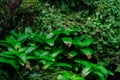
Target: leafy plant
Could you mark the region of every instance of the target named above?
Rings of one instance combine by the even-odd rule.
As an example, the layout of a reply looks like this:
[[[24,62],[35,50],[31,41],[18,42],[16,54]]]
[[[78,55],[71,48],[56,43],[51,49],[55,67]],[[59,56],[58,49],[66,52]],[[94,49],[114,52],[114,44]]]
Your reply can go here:
[[[81,79],[87,76],[91,73],[99,76],[101,80],[105,80],[108,74],[110,74],[109,70],[105,69],[105,68],[95,64],[93,64],[90,62],[87,61],[92,58],[93,52],[93,51],[89,46],[93,41],[93,39],[86,36],[87,35],[81,36],[79,34],[80,29],[78,28],[73,28],[67,29],[61,28],[54,30],[54,31],[47,34],[45,33],[33,32],[31,28],[30,27],[26,27],[24,34],[23,32],[16,33],[15,31],[12,31],[10,36],[7,36],[5,40],[0,40],[0,45],[3,46],[3,50],[0,54],[0,62],[5,63],[11,64],[16,70],[18,70],[20,66],[25,66],[27,62],[30,62],[31,64],[31,60],[35,60],[37,64],[38,64],[42,67],[40,67],[43,71],[48,69],[52,70],[58,67],[59,67],[64,70],[69,69],[67,70],[79,73],[80,73],[79,76],[78,75],[74,73],[73,77],[77,79],[77,75],[78,77],[78,80]],[[69,77],[66,76],[71,74],[72,73],[66,72],[67,75],[63,75],[63,78],[67,79],[71,79],[69,75]],[[62,77],[61,79],[59,74],[58,76],[58,80],[62,80]],[[104,73],[103,71],[104,69]],[[29,65],[30,67],[30,64]]]

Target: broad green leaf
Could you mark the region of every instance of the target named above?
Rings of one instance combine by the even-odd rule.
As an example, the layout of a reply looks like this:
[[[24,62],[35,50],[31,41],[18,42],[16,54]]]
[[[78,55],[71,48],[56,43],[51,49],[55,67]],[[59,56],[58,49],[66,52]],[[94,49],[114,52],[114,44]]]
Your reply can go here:
[[[28,47],[28,49],[26,49],[25,53],[28,54],[35,50],[38,46],[30,46],[32,47]]]
[[[82,42],[80,45],[80,46],[85,47],[90,45],[93,41],[93,39],[89,38],[87,38],[83,41]]]
[[[93,39],[91,38],[86,37],[88,36],[78,36],[80,37],[75,37],[74,41],[73,39],[73,44],[81,47],[86,47],[90,45],[93,41]]]
[[[0,62],[3,63],[9,64],[17,70],[19,69],[19,67],[16,62],[15,60],[5,59],[7,58],[0,57]]]
[[[43,56],[41,56],[40,59],[48,60],[51,61],[55,61],[55,58],[51,56],[47,55]]]
[[[12,36],[7,36],[6,38],[6,42],[12,45],[16,44],[17,40]]]
[[[91,67],[92,66],[92,62],[91,64],[90,62],[78,59],[75,59],[75,63],[76,62],[82,65],[82,67]]]
[[[31,39],[36,42],[43,43],[45,41],[41,39],[43,38],[41,35],[37,35],[33,38]]]
[[[45,70],[46,69],[50,67],[54,62],[45,60],[40,60],[39,62],[44,64],[42,68]]]
[[[70,64],[61,62],[57,62],[52,65],[54,66],[63,67],[67,67],[71,68],[72,66]]]
[[[68,53],[68,57],[71,58],[75,57],[78,53],[74,51],[70,51],[72,52]]]
[[[83,48],[85,49],[80,49],[83,53],[84,54],[86,55],[88,59],[89,59],[93,58],[90,56],[93,54],[93,50],[89,48]]]
[[[65,44],[69,47],[71,47],[72,43],[72,38],[67,37],[63,37],[62,39]]]
[[[53,56],[54,58],[59,54],[64,50],[58,50],[54,52],[50,55]]]
[[[48,45],[53,46],[54,46],[54,44],[55,40],[53,39],[49,39],[45,41]]]
[[[1,52],[0,55],[1,57],[12,58],[10,59],[15,59],[16,52],[8,51],[6,52]]]
[[[45,56],[49,55],[49,51],[41,50],[37,51],[40,53],[40,56]]]
[[[25,51],[28,47],[23,47],[18,50],[19,53],[20,51],[20,53]]]
[[[33,52],[36,58],[39,58],[40,57],[40,53],[37,51],[35,51]]]
[[[17,56],[25,63],[27,61],[27,57],[25,53],[17,53],[16,56]]]
[[[29,36],[26,34],[21,34],[18,38],[17,40],[23,43]]]

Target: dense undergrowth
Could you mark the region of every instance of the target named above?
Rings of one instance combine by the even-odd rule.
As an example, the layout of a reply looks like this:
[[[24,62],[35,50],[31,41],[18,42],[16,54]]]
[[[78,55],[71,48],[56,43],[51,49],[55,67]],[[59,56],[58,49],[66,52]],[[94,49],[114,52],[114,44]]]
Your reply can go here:
[[[120,70],[120,34],[120,0],[54,0],[56,1],[50,0],[20,0],[20,4],[13,4],[8,0],[0,0],[0,58],[0,79],[11,80],[15,80],[17,79],[22,80],[26,79],[31,80],[91,80],[95,79],[102,80],[119,80]],[[115,74],[110,77],[111,71]],[[15,72],[12,75],[11,72]],[[11,5],[13,6],[11,9]],[[10,0],[15,1],[17,0]]]

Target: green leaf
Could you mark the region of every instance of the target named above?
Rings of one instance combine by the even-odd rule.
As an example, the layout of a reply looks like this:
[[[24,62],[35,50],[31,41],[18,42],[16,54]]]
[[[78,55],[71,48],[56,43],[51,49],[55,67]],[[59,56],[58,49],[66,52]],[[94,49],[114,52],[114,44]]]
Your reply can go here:
[[[87,38],[83,41],[82,42],[80,45],[80,46],[85,47],[90,45],[93,41],[93,39],[89,38]]]
[[[18,52],[20,52],[21,53],[25,51],[28,47],[23,47],[21,48],[20,48]]]
[[[27,57],[25,53],[17,53],[16,55],[25,63],[27,61]]]
[[[87,37],[85,36],[76,36],[73,41],[73,44],[76,45],[80,45],[82,41],[83,40]]]
[[[49,55],[44,55],[46,56],[41,56],[40,59],[48,60],[51,61],[55,61],[55,58]]]
[[[50,55],[53,56],[54,58],[59,54],[64,50],[58,50],[54,52]]]
[[[17,40],[12,36],[7,36],[6,38],[6,42],[14,46],[15,43],[16,45]]]
[[[89,59],[93,58],[90,56],[93,54],[93,50],[89,48],[83,48],[85,49],[80,49],[83,53],[84,54],[86,55],[88,59]]]
[[[68,57],[71,58],[75,57],[78,53],[74,51],[70,51],[72,52],[68,53]]]
[[[44,64],[42,68],[45,70],[46,69],[50,67],[54,62],[45,60],[40,60],[39,62]]]
[[[46,56],[49,55],[49,51],[41,50],[37,51],[34,51],[34,55],[39,59],[41,59],[42,56]]]
[[[1,52],[0,55],[1,57],[12,58],[10,59],[15,59],[15,56],[16,52],[8,51],[6,52]]]
[[[38,59],[34,56],[32,55],[28,55],[30,56],[27,56],[27,60],[30,59],[31,59],[34,60],[32,59],[36,60]]]
[[[18,39],[18,41],[23,43],[29,36],[26,34],[22,34],[18,37],[17,41]]]
[[[19,67],[16,62],[15,60],[5,59],[7,58],[0,57],[0,62],[3,63],[9,64],[15,68],[17,71],[19,68]]]
[[[67,67],[71,68],[72,66],[70,64],[61,62],[57,62],[52,65],[54,66],[63,67]]]
[[[62,39],[65,44],[69,47],[71,47],[72,43],[72,38],[67,37],[63,37]]]
[[[48,45],[53,46],[54,46],[54,44],[55,40],[53,39],[49,39],[45,41]]]
[[[73,44],[76,45],[80,46],[81,47],[86,47],[90,45],[93,41],[93,39],[91,38],[86,37],[88,36],[78,36],[80,37],[75,37],[74,41],[73,39]]]
[[[78,59],[75,59],[75,63],[76,62],[82,65],[82,67],[91,67],[92,66],[92,62],[91,64],[90,62]]]
[[[38,46],[30,46],[32,47],[28,47],[28,49],[26,49],[25,53],[28,54],[35,50]]]
[[[101,74],[103,74],[106,79],[108,75],[109,74],[107,69],[105,69],[105,67],[94,64],[93,67],[94,70],[97,71],[101,72]]]

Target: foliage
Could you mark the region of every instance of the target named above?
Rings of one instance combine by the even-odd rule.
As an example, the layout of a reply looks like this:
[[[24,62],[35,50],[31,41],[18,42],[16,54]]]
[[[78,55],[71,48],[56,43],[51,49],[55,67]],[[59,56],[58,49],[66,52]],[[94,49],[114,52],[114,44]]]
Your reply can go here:
[[[46,64],[49,69],[56,67],[55,65],[59,66],[62,64],[57,64],[52,62],[62,61],[60,60],[67,62],[72,62],[72,64],[67,63],[66,68],[74,63],[78,64],[73,60],[79,55],[80,59],[84,60],[88,59],[87,61],[92,58],[94,57],[98,61],[100,65],[106,66],[107,68],[112,70],[115,72],[120,72],[120,65],[119,67],[120,61],[120,49],[119,51],[120,45],[120,38],[119,34],[120,30],[120,21],[120,1],[118,0],[86,0],[54,0],[56,1],[50,0],[22,0],[20,7],[13,11],[10,11],[7,6],[8,2],[8,0],[0,0],[0,35],[0,39],[5,39],[5,35],[9,33],[11,29],[16,29],[18,33],[17,33],[13,31],[11,36],[6,37],[5,41],[1,40],[1,45],[6,47],[1,47],[1,53],[5,53],[4,55],[0,54],[1,55],[3,56],[1,61],[3,62],[4,61],[12,65],[16,68],[19,68],[15,66],[25,66],[27,61],[31,63],[31,59],[44,68]],[[57,33],[57,30],[61,27],[65,29],[60,29],[61,30],[66,30],[72,28],[80,28],[79,35],[83,35],[81,36],[80,36],[73,34]],[[80,38],[85,39],[85,42],[89,42],[94,43],[88,48],[83,49],[81,46],[79,50],[77,44],[81,42],[77,39],[82,39]],[[54,53],[55,52],[57,54],[55,58],[50,58],[50,62],[46,63],[47,59],[50,56],[44,57],[42,55],[42,59],[38,60],[39,58],[38,56],[36,60],[36,58],[35,54],[41,53],[46,54],[45,56],[48,54]],[[41,33],[37,33],[29,34],[21,32],[20,31],[20,30],[24,30],[25,26],[32,26],[31,28],[36,31],[41,31]],[[34,47],[36,46],[37,47],[27,54],[23,54],[27,52],[26,50]],[[92,56],[86,53],[91,52],[92,52],[92,48],[94,51],[95,55]],[[94,41],[91,39],[87,41],[87,39],[86,34],[90,37],[94,38]],[[74,74],[74,69],[72,68],[73,73],[72,73],[65,71],[65,74],[70,74],[68,75]],[[53,35],[53,39],[48,39],[46,38],[47,34],[49,36]],[[22,53],[16,49],[17,45],[22,49]],[[61,48],[56,45],[62,45],[62,49],[62,50],[59,51]],[[9,39],[13,40],[16,42],[9,42]],[[12,63],[11,63],[7,60],[11,58]],[[21,35],[23,39],[19,40],[18,40]],[[89,44],[82,42],[88,46]],[[16,55],[16,53],[20,54],[22,55]],[[23,58],[22,56],[27,56],[27,58],[25,57]],[[100,61],[106,62],[105,63],[105,64],[101,62]],[[30,37],[31,34],[34,38]],[[79,44],[79,45],[84,46],[83,44]],[[39,47],[41,48],[43,49],[39,50]],[[82,69],[80,66],[80,70],[82,71]],[[60,35],[58,36],[54,37],[56,36],[54,35]],[[83,54],[78,54],[79,52]],[[92,62],[94,62],[95,63],[93,59]],[[64,68],[63,66],[60,67]],[[93,75],[94,73],[91,72]],[[74,32],[69,32],[72,33]],[[40,37],[40,42],[39,40]],[[70,51],[73,50],[75,51]],[[13,56],[15,57],[10,57]],[[60,56],[62,57],[57,57]],[[91,75],[90,73],[88,74]]]
[[[17,33],[14,31],[12,31],[11,35],[6,37],[6,39],[4,40],[0,40],[0,45],[4,47],[0,47],[3,49],[1,53],[0,54],[0,62],[5,63],[7,63],[11,65],[17,70],[19,70],[20,65],[22,66],[26,66],[26,63],[29,62],[31,63],[30,59],[31,60],[35,60],[42,70],[53,69],[60,67],[63,69],[71,71],[80,73],[78,79],[83,77],[83,78],[89,75],[90,73],[95,74],[99,76],[101,80],[105,80],[108,75],[109,74],[110,74],[109,70],[108,70],[103,67],[99,65],[93,64],[87,61],[92,58],[93,51],[92,50],[89,46],[93,41],[92,39],[84,35],[83,36],[79,36],[79,28],[73,28],[67,29],[61,28],[57,29],[52,32],[48,33],[40,33],[36,32],[34,33],[29,27],[25,29],[25,33],[21,32]],[[69,76],[69,72],[68,72],[64,74],[68,74],[68,75],[64,76],[69,79],[71,78],[67,77],[68,76]],[[77,74],[74,74],[73,77],[77,78]],[[65,77],[62,78],[61,79],[59,74],[59,79],[57,80],[61,80]],[[30,66],[29,68],[31,71],[31,66],[29,65]],[[63,73],[64,72],[60,73],[63,74]]]
[[[115,69],[118,71],[119,67],[115,66],[119,64],[119,56],[118,58],[120,52],[119,50],[120,38],[119,33],[120,29],[119,25],[120,17],[120,4],[119,0],[109,0],[111,1],[103,0],[94,0],[96,1],[88,0],[80,0],[85,4],[81,4],[85,7],[81,6],[85,9],[78,9],[75,7],[76,8],[73,8],[78,10],[76,13],[71,7],[63,8],[65,12],[64,14],[60,11],[62,10],[61,7],[59,7],[57,8],[53,6],[58,6],[65,5],[69,6],[70,5],[66,3],[67,0],[61,2],[59,1],[55,1],[55,3],[51,5],[50,0],[45,0],[47,1],[45,7],[43,11],[44,12],[42,16],[37,16],[37,18],[35,20],[35,26],[39,26],[40,29],[42,25],[43,30],[50,32],[51,31],[55,28],[62,27],[66,28],[66,29],[70,27],[79,27],[81,30],[80,34],[83,35],[89,35],[89,36],[94,38],[95,39],[93,43],[92,47],[95,51],[95,56],[98,61],[102,61],[105,62],[104,66],[113,66],[118,68],[112,69],[114,68],[110,68],[110,69],[115,71]],[[77,4],[77,0],[71,0],[70,3],[75,3],[71,1],[75,1]],[[92,3],[89,2],[92,1]],[[78,7],[82,5],[77,6]],[[91,7],[89,7],[89,6],[93,6]],[[66,4],[63,3],[65,2]],[[88,7],[87,9],[87,5]],[[47,8],[49,9],[46,9]]]

